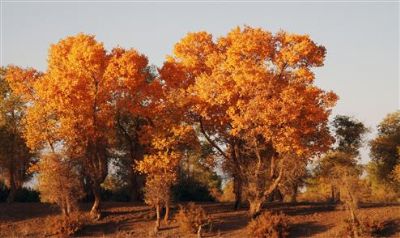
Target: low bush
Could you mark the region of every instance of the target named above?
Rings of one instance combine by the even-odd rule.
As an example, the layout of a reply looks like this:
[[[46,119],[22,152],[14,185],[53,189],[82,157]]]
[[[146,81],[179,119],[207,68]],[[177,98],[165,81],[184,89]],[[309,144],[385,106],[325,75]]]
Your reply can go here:
[[[362,216],[358,219],[359,221],[355,224],[353,225],[351,220],[346,219],[345,222],[344,228],[342,230],[341,234],[342,236],[353,237],[355,236],[355,231],[353,230],[356,230],[358,236],[361,237],[372,237],[379,236],[380,234],[384,229],[386,225],[386,221],[380,218],[371,217],[367,216]]]
[[[204,209],[200,206],[195,204],[196,203],[190,203],[186,206],[181,206],[180,204],[180,209],[178,213],[176,214],[175,218],[177,221],[179,225],[180,230],[185,233],[191,233],[195,234],[196,232],[200,237],[201,235],[201,231],[203,227],[210,224],[210,220]]]
[[[248,224],[247,229],[248,233],[250,237],[259,238],[280,238],[287,237],[288,233],[288,218],[283,213],[277,214],[273,214],[270,212],[264,212],[259,216]]]
[[[74,235],[80,230],[87,224],[91,221],[88,215],[77,212],[73,212],[75,213],[72,213],[68,216],[61,215],[53,216],[47,218],[45,223],[47,227],[47,235],[51,236],[55,235],[59,237],[69,237]]]

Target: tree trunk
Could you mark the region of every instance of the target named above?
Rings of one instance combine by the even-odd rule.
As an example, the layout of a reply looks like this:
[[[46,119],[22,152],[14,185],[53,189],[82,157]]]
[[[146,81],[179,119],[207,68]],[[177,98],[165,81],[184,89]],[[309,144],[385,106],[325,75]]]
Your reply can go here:
[[[335,189],[334,185],[331,185],[331,203],[335,203],[336,202],[335,199]]]
[[[159,231],[160,225],[160,206],[158,203],[156,206],[156,221],[155,230],[154,228],[155,233]]]
[[[240,180],[241,179],[236,176],[234,176],[234,190],[235,198],[234,209],[237,210],[239,209],[241,203],[242,191],[242,184]]]
[[[197,232],[197,238],[201,238],[202,225],[200,225]]]
[[[101,198],[100,189],[98,185],[96,185],[98,184],[94,185],[92,189],[94,197],[94,202],[92,207],[90,213],[94,218],[99,219],[101,218],[101,207],[100,209]]]
[[[297,203],[298,188],[296,183],[294,186],[293,184],[292,190],[293,188],[290,201],[292,203]]]
[[[139,190],[138,187],[137,180],[137,176],[135,172],[136,171],[132,171],[130,177],[131,175],[131,187],[130,200],[131,202],[138,201]]]
[[[249,200],[249,211],[250,215],[252,218],[253,219],[257,218],[261,213],[262,203],[262,199],[260,199],[256,198],[258,199],[253,199]]]
[[[165,210],[164,221],[165,223],[168,222],[170,209],[170,205],[168,201],[165,205]]]
[[[13,171],[10,170],[9,173],[10,174],[9,179],[10,187],[10,191],[7,198],[7,203],[11,203],[15,201],[16,191],[17,190],[14,178],[14,174]]]
[[[72,207],[71,200],[69,197],[66,201],[66,211],[68,215],[72,212]]]

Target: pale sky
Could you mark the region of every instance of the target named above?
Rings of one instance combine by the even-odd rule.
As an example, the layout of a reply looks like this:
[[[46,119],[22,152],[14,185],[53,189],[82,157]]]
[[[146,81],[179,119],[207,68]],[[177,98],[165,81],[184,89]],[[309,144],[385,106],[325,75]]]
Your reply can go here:
[[[290,32],[310,35],[313,40],[327,48],[327,54],[325,66],[316,70],[316,83],[322,88],[336,92],[340,99],[333,113],[355,116],[373,130],[386,114],[399,109],[399,2],[354,2],[350,3],[292,2],[202,2],[129,2],[125,1],[115,2],[52,2],[2,1],[1,16],[1,65],[13,64],[25,67],[32,67],[45,71],[49,45],[57,42],[64,37],[82,32],[95,35],[97,40],[103,42],[107,49],[117,46],[128,48],[135,48],[148,56],[150,63],[161,66],[166,55],[171,53],[173,45],[189,32],[205,30],[213,34],[216,38],[227,33],[234,27],[246,25],[263,28],[274,33],[281,29]],[[364,149],[362,161],[368,161],[368,154]]]

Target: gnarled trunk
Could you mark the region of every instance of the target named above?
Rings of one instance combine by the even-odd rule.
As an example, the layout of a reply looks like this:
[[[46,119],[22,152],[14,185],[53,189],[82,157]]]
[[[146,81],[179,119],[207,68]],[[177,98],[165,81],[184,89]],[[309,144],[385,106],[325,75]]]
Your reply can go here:
[[[101,207],[100,209],[101,202],[101,198],[100,187],[98,184],[94,184],[96,185],[93,185],[92,190],[94,198],[94,202],[91,209],[90,213],[94,218],[99,219],[101,218]]]
[[[263,202],[263,199],[261,198],[255,198],[253,199],[249,199],[249,212],[252,219],[254,219],[258,217],[261,213],[262,206]]]

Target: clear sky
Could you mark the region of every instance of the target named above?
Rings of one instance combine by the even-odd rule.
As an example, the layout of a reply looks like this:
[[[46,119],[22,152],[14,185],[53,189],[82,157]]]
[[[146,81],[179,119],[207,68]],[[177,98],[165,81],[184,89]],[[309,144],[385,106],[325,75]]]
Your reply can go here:
[[[333,113],[355,116],[373,130],[386,114],[399,108],[399,2],[374,3],[368,2],[337,3],[297,2],[221,2],[217,3],[185,2],[97,2],[21,2],[3,1],[1,15],[1,65],[15,64],[24,67],[29,66],[42,70],[46,69],[47,52],[50,44],[55,43],[67,36],[82,32],[96,35],[97,40],[103,42],[107,49],[117,46],[128,48],[132,47],[147,55],[151,63],[160,67],[166,55],[171,53],[173,45],[188,32],[205,30],[217,37],[225,34],[236,26],[248,25],[263,28],[272,32],[283,30],[295,33],[309,34],[313,40],[327,48],[327,54],[325,66],[316,70],[316,84],[327,90],[333,90],[341,97]],[[366,150],[363,152],[363,160],[368,161]]]

